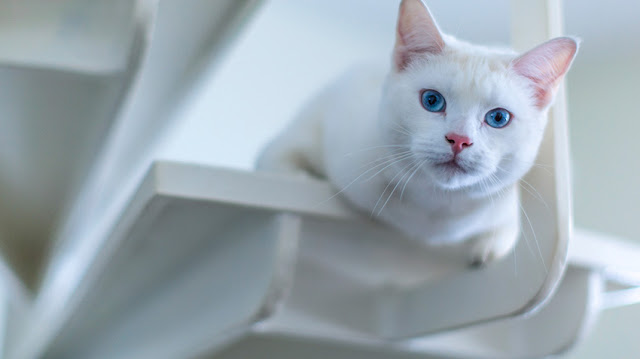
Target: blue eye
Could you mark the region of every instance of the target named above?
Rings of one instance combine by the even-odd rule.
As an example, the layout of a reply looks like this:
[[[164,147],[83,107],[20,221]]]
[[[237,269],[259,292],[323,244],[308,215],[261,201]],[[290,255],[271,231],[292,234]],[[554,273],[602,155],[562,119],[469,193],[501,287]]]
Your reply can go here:
[[[421,101],[423,106],[427,111],[434,112],[443,112],[446,107],[446,103],[444,97],[438,92],[434,90],[424,90],[421,95]]]
[[[485,116],[485,122],[490,126],[496,128],[500,128],[504,127],[509,123],[511,118],[511,114],[506,110],[501,108],[497,108],[488,112]]]

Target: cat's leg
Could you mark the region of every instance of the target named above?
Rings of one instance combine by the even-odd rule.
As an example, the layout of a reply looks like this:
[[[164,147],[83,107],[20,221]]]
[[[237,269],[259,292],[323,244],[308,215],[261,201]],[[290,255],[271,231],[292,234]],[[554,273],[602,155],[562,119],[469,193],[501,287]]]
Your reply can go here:
[[[466,227],[460,223],[464,223],[465,219],[453,217],[448,218],[436,217],[417,205],[413,202],[401,198],[397,193],[393,194],[385,193],[394,190],[389,188],[386,192],[380,190],[372,193],[381,193],[381,195],[374,197],[375,203],[369,211],[376,219],[394,228],[404,235],[408,238],[430,246],[435,246],[439,247],[459,243],[465,239]]]
[[[315,113],[297,119],[283,132],[276,138],[266,146],[259,156],[256,165],[256,169],[261,170],[298,175],[310,175],[316,177],[325,177],[322,161],[322,134],[321,127],[322,115]]]
[[[507,255],[515,246],[520,234],[520,228],[517,220],[483,233],[473,238],[469,239],[467,245],[469,249],[468,259],[471,266],[475,267],[479,267],[499,259]]]

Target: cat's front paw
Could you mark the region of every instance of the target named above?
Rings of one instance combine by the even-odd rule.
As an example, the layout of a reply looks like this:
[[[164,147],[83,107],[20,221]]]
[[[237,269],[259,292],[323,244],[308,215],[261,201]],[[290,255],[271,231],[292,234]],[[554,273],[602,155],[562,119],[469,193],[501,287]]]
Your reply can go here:
[[[482,267],[507,255],[514,247],[519,236],[519,228],[516,226],[509,226],[484,233],[474,238],[470,239],[469,244],[470,250],[468,260],[471,267]]]

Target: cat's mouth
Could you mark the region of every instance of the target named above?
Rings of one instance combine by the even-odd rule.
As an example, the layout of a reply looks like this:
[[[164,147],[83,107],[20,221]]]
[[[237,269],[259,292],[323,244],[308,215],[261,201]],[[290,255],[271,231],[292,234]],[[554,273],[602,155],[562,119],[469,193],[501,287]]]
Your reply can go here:
[[[455,174],[467,173],[469,169],[467,169],[460,164],[456,158],[453,158],[453,159],[443,162],[435,164],[436,167],[443,170],[447,173],[452,175]]]
[[[483,166],[468,154],[454,155],[449,153],[425,152],[423,159],[429,164],[428,168],[424,168],[424,172],[439,186],[446,189],[456,189],[475,184],[480,178],[484,176],[485,170]]]
[[[478,180],[478,170],[470,163],[468,161],[457,158],[451,158],[451,159],[433,164],[432,167],[435,170],[432,175],[436,182],[442,187],[446,189],[457,189],[472,185]]]

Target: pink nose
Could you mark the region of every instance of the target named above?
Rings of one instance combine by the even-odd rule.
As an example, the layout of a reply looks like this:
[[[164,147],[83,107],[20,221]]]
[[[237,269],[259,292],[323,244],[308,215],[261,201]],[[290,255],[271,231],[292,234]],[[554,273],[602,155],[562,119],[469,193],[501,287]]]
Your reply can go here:
[[[461,152],[464,148],[469,147],[473,144],[469,138],[455,133],[450,133],[445,136],[446,141],[451,144],[452,149],[455,155]]]

